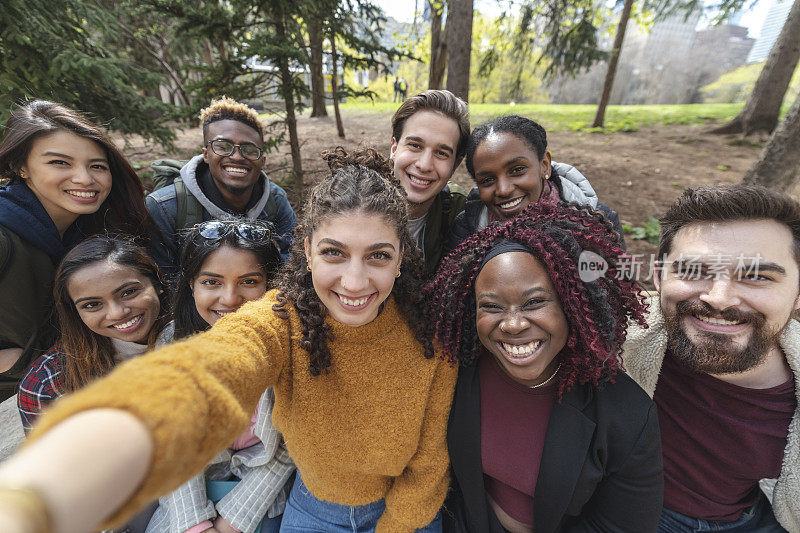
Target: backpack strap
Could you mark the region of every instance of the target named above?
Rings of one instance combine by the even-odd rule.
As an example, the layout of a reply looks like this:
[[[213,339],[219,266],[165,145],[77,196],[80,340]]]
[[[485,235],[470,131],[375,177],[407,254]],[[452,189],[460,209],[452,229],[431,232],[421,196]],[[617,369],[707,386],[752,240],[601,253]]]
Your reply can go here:
[[[157,159],[150,164],[153,171],[153,190],[157,190],[172,184],[177,177],[180,176],[180,169],[189,161],[185,160],[165,159]]]
[[[176,231],[181,229],[190,228],[202,222],[203,218],[203,212],[202,207],[199,202],[187,189],[181,177],[176,177],[173,183],[175,188],[177,206],[176,219]]]
[[[454,182],[448,182],[440,194],[442,199],[443,213],[444,220],[441,227],[442,231],[442,237],[446,240],[442,241],[446,243],[453,226],[456,218],[459,213],[464,210],[464,205],[466,201],[467,193],[463,188]]]
[[[448,185],[446,185],[440,193],[440,197],[442,200],[442,206],[443,220],[440,226],[440,242],[446,243],[449,236],[455,215],[452,208],[452,194]]]

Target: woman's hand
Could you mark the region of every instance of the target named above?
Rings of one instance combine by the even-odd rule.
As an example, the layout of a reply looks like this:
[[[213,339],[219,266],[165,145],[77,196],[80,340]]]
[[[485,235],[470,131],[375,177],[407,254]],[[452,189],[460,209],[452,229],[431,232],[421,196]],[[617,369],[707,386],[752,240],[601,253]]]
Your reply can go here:
[[[0,464],[0,487],[24,487],[39,494],[46,509],[54,531],[58,533],[77,533],[93,530],[131,497],[145,476],[153,453],[153,445],[148,428],[136,418],[127,412],[110,409],[96,409],[82,412],[64,420]],[[9,514],[11,520],[6,520],[5,507],[0,512],[0,530],[30,532],[32,527],[23,521],[19,530],[17,523],[32,517]]]
[[[214,522],[214,527],[210,530],[206,531],[213,531],[219,533],[241,533],[240,531],[234,528],[224,519],[219,515]]]

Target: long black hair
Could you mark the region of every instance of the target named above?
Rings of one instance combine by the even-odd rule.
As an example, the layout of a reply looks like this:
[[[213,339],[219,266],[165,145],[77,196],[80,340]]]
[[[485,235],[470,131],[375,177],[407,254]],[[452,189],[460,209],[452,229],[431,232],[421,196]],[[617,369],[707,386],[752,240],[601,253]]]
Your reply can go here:
[[[19,170],[25,163],[35,139],[61,131],[65,131],[93,141],[103,149],[107,157],[112,177],[111,191],[98,210],[91,214],[81,215],[83,234],[89,236],[110,232],[124,233],[135,238],[138,244],[147,245],[151,221],[145,206],[143,186],[135,171],[122,153],[100,127],[81,114],[60,104],[44,100],[33,100],[15,109],[7,121],[0,142],[0,177],[14,183],[24,183]]]
[[[268,285],[281,263],[280,249],[272,238],[256,241],[243,238],[235,231],[229,231],[218,238],[207,238],[200,234],[204,225],[200,224],[189,230],[184,236],[180,252],[180,270],[172,309],[175,322],[175,338],[182,338],[207,329],[211,326],[197,313],[192,286],[206,259],[214,252],[223,246],[250,251],[263,269]],[[225,224],[237,224],[232,221]],[[263,223],[267,228],[270,224]]]

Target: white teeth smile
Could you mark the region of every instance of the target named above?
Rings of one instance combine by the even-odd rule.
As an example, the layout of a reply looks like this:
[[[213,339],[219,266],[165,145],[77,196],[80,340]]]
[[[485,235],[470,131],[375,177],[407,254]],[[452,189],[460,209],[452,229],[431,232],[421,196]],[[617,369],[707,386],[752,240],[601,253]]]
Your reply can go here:
[[[505,203],[498,204],[500,208],[505,209],[513,208],[521,203],[523,199],[523,197],[521,197],[516,199]]]
[[[425,180],[419,179],[409,174],[408,177],[411,182],[418,185],[425,186],[426,186],[432,183],[432,180]]]
[[[243,175],[249,173],[248,169],[246,169],[235,167],[223,167],[226,172],[233,174],[238,174]]]
[[[85,192],[79,191],[66,191],[68,195],[69,194],[73,196],[84,198],[92,198],[96,196],[97,195],[96,191]]]
[[[223,317],[233,313],[235,311],[223,311],[213,310],[214,313],[221,317]]]
[[[703,317],[697,316],[696,318],[701,321],[713,325],[731,326],[740,324],[743,322],[730,321],[718,318],[708,317]]]
[[[538,340],[524,345],[515,345],[504,342],[501,343],[505,351],[510,354],[516,356],[522,357],[526,357],[534,353],[540,345],[542,341]]]
[[[127,322],[113,325],[112,327],[119,330],[126,329],[132,326],[139,321],[139,320],[142,316],[143,315],[138,315]]]
[[[369,300],[369,296],[357,299],[350,299],[340,295],[338,295],[339,299],[346,305],[355,307],[360,306],[364,304]]]

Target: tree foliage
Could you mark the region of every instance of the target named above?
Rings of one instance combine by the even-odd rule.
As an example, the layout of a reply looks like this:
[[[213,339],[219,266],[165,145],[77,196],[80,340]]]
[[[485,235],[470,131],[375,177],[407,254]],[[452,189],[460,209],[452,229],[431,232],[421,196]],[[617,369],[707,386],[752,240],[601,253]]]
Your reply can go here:
[[[4,123],[14,104],[31,98],[47,98],[88,113],[97,121],[125,133],[138,133],[167,144],[175,137],[171,130],[163,122],[170,118],[170,108],[155,97],[146,95],[157,92],[160,77],[140,64],[129,60],[130,56],[110,46],[111,38],[120,32],[119,13],[111,12],[101,4],[77,0],[7,0],[0,11],[0,122]]]
[[[474,66],[471,70],[470,92],[474,102],[486,103],[490,102],[543,103],[547,101],[547,94],[539,91],[542,81],[537,69],[547,68],[547,58],[543,59],[538,66],[529,57],[521,57],[508,37],[519,23],[517,18],[505,16],[495,19],[476,13],[473,27],[472,62]]]
[[[742,103],[752,91],[756,81],[766,62],[763,61],[759,63],[747,64],[722,75],[710,84],[704,86],[700,89],[706,103]],[[785,95],[784,101],[793,101],[800,92],[800,69],[796,69]]]

